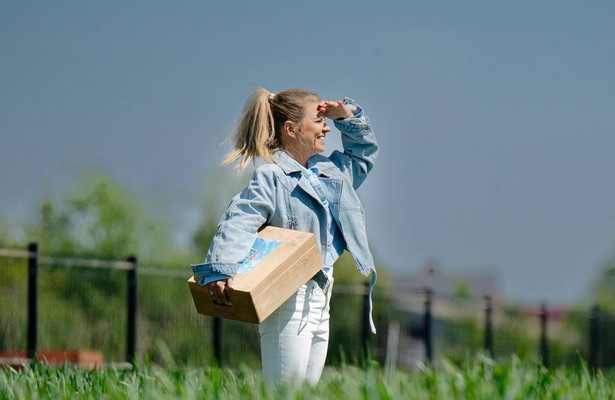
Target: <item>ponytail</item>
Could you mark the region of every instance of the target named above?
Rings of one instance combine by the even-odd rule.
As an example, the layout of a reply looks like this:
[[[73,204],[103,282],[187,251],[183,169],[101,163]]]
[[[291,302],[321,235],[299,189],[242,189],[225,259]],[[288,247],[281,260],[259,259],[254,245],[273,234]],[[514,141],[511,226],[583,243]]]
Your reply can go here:
[[[237,168],[240,172],[244,170],[246,166],[257,158],[260,158],[267,162],[271,161],[273,153],[281,147],[281,139],[282,127],[286,121],[291,121],[297,124],[303,119],[305,108],[311,102],[321,101],[316,94],[300,89],[291,89],[274,94],[263,88],[258,88],[245,104],[243,112],[239,119],[237,127],[231,139],[234,144],[234,149],[229,152],[222,163],[228,165],[241,158]]]
[[[228,153],[223,162],[226,165],[230,164],[241,158],[241,160],[237,167],[238,171],[243,171],[247,165],[257,157],[269,161],[273,153],[274,133],[274,123],[273,116],[269,102],[270,92],[260,87],[248,100],[245,105],[244,109],[232,138],[234,145],[234,149]]]

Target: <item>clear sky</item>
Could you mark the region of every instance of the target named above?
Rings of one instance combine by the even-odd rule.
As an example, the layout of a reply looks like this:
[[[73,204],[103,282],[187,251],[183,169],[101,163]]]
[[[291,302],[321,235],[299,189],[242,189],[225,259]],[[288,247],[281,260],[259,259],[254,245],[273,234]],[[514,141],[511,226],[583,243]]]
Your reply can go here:
[[[273,91],[299,86],[329,99],[353,97],[366,109],[378,136],[382,153],[370,177],[359,191],[367,212],[368,232],[375,256],[390,269],[417,271],[432,258],[448,271],[492,267],[505,298],[532,301],[572,302],[589,298],[600,265],[615,254],[615,2],[523,1],[506,2],[468,1],[239,2],[203,1],[55,1],[1,2],[0,7],[0,216],[16,224],[27,219],[43,192],[65,185],[81,168],[98,166],[145,198],[164,198],[169,208],[163,212],[178,221],[176,236],[186,236],[194,227],[198,207],[189,195],[202,178],[216,168],[228,147],[218,146],[231,133],[244,102],[254,88],[262,86]],[[340,146],[338,135],[327,137],[329,150]]]

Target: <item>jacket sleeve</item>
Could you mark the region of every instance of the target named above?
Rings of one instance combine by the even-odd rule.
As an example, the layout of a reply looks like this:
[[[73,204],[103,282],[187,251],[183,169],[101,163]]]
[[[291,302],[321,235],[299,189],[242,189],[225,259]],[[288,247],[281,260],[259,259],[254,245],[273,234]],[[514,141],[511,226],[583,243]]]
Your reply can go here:
[[[233,198],[228,208],[219,221],[216,232],[209,247],[204,263],[192,265],[192,271],[197,278],[216,274],[235,275],[239,265],[249,252],[257,236],[259,228],[269,220],[275,209],[275,200],[274,191],[276,183],[275,173],[272,169],[258,167],[247,187]]]
[[[347,106],[355,109],[354,116],[340,120],[335,120],[334,125],[341,131],[342,137],[343,152],[335,150],[329,157],[338,167],[352,182],[355,190],[360,186],[373,167],[375,161],[378,153],[378,145],[368,117],[364,113],[361,107],[353,100],[348,98],[344,98],[343,103]]]

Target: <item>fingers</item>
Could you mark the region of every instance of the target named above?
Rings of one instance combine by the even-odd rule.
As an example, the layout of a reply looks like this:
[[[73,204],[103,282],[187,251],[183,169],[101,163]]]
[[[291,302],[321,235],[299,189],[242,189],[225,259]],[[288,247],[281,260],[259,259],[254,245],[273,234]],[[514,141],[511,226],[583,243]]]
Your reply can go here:
[[[332,109],[338,107],[343,107],[342,102],[338,100],[339,101],[324,101],[320,103],[317,107],[317,110],[322,112],[326,114],[328,112]]]
[[[344,106],[341,100],[335,101],[324,101],[318,105],[317,110],[324,115],[329,118],[334,120],[336,119],[345,118],[349,116],[352,116],[352,112]]]
[[[213,282],[206,285],[210,296],[211,296],[212,300],[217,303],[219,299],[220,294],[219,294],[217,286],[215,283],[216,282]]]
[[[220,304],[227,304],[228,302],[225,291],[226,284],[226,280],[220,280],[222,281],[213,282],[215,283],[217,287],[218,301]]]
[[[342,106],[342,101],[338,100],[336,101],[324,101],[325,106],[330,107]]]
[[[232,278],[228,278],[230,279],[217,281],[211,283],[207,285],[211,296],[213,301],[219,304],[229,304],[225,291],[225,287],[227,286],[227,282],[230,280],[232,285]],[[227,287],[232,288],[232,286],[230,285]]]

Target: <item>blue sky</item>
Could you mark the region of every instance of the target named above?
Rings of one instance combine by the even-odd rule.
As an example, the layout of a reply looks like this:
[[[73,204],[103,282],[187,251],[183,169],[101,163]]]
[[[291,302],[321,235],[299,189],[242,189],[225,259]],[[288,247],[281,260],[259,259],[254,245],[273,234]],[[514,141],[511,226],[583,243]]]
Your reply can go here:
[[[428,260],[436,260],[445,271],[492,268],[504,297],[529,301],[573,302],[589,298],[600,266],[615,255],[615,156],[615,3],[605,1],[431,2],[396,1],[312,2],[124,2],[32,1],[0,4],[0,216],[16,224],[28,219],[42,194],[69,184],[79,170],[99,166],[143,197],[167,204],[163,213],[176,221],[176,237],[184,237],[194,228],[199,208],[191,194],[206,175],[213,173],[228,148],[219,144],[230,135],[247,96],[259,85],[276,92],[293,86],[308,89],[327,99],[354,97],[370,116],[382,149],[374,171],[359,192],[366,209],[369,235],[375,255],[392,271],[419,271]],[[341,145],[337,135],[327,137],[329,151]]]

